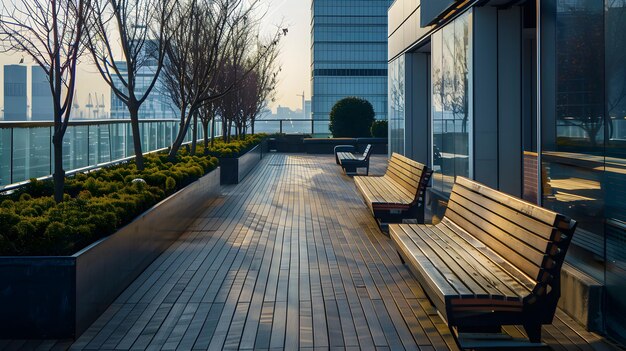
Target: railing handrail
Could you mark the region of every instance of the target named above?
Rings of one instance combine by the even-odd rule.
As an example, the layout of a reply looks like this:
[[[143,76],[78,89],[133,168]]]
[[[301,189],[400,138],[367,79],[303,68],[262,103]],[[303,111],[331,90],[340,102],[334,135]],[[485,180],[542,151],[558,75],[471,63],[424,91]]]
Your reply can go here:
[[[54,121],[0,121],[0,129],[19,128],[54,127]],[[86,119],[82,120],[70,120],[68,125],[72,126],[95,125],[122,124],[132,123],[130,119]],[[180,122],[180,119],[171,119],[140,119],[139,122],[142,123],[175,122]]]
[[[0,121],[0,129],[20,128],[54,127],[54,121]],[[70,126],[104,125],[113,124],[124,124],[131,123],[130,119],[78,119],[69,121]],[[255,122],[329,122],[329,119],[306,119],[291,118],[287,119],[256,119]],[[180,119],[172,118],[157,118],[153,119],[140,119],[139,122],[143,123],[174,122],[180,122]]]

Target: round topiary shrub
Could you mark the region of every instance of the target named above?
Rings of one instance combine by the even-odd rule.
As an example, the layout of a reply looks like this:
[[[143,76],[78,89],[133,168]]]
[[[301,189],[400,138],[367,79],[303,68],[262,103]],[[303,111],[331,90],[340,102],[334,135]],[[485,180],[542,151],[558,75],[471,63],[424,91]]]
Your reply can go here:
[[[388,122],[385,120],[380,120],[378,121],[374,121],[372,124],[371,129],[371,133],[372,137],[379,138],[387,138],[388,136]]]
[[[329,128],[334,138],[343,137],[368,137],[370,134],[370,128],[375,119],[375,113],[371,103],[363,99],[355,97],[348,97],[338,101],[333,107],[330,113],[330,123]]]

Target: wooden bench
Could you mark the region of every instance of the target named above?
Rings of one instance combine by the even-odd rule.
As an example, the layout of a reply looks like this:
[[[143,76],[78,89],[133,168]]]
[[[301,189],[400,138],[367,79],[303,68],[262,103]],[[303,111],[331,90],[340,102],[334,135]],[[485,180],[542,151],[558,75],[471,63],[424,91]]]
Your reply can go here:
[[[453,188],[444,217],[439,224],[431,225],[402,224],[389,226],[390,235],[403,261],[408,263],[422,287],[455,336],[461,348],[497,348],[540,346],[541,326],[552,322],[560,295],[560,271],[577,222],[564,216],[492,189],[463,177],[458,177]],[[524,327],[529,340],[508,338],[500,332],[503,325],[520,325]]]
[[[344,171],[348,174],[357,174],[357,168],[366,168],[366,175],[370,174],[369,173],[370,157],[372,153],[373,149],[371,144],[368,144],[365,149],[364,153],[361,155],[350,152],[336,152],[336,158]]]
[[[425,191],[433,171],[422,164],[396,153],[393,153],[384,176],[372,177],[355,176],[355,184],[376,219],[381,223],[400,223],[405,219],[415,219],[420,223],[424,223],[424,209]]]

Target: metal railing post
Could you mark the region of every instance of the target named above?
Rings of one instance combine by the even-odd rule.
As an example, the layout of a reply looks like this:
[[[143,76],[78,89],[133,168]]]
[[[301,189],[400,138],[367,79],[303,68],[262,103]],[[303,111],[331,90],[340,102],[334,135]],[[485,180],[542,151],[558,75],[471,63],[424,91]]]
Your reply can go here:
[[[311,121],[311,135],[312,137],[315,133],[315,124],[313,118]]]
[[[91,164],[90,153],[90,127],[91,126],[87,125],[87,165]]]
[[[14,183],[13,179],[14,167],[14,128],[11,128],[10,143],[10,184]]]

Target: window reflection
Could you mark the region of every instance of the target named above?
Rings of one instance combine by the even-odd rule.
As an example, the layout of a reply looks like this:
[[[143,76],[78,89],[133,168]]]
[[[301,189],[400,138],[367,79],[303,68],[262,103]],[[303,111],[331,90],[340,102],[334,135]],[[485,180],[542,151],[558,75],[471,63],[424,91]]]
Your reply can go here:
[[[557,128],[551,132],[544,132],[542,139],[544,206],[566,214],[577,220],[579,224],[568,259],[573,264],[605,283],[606,289],[606,326],[610,334],[625,341],[626,323],[622,316],[626,313],[626,297],[623,293],[626,286],[626,0],[556,0],[556,62],[555,66],[556,94],[554,115],[546,114],[541,117]]]
[[[433,167],[436,173],[433,178],[433,188],[443,192],[449,193],[456,176],[470,176],[470,138],[472,121],[471,106],[471,55],[470,26],[471,11],[469,11],[432,35],[432,91]]]
[[[405,155],[405,56],[402,55],[390,63],[389,72],[389,111],[390,151]]]

